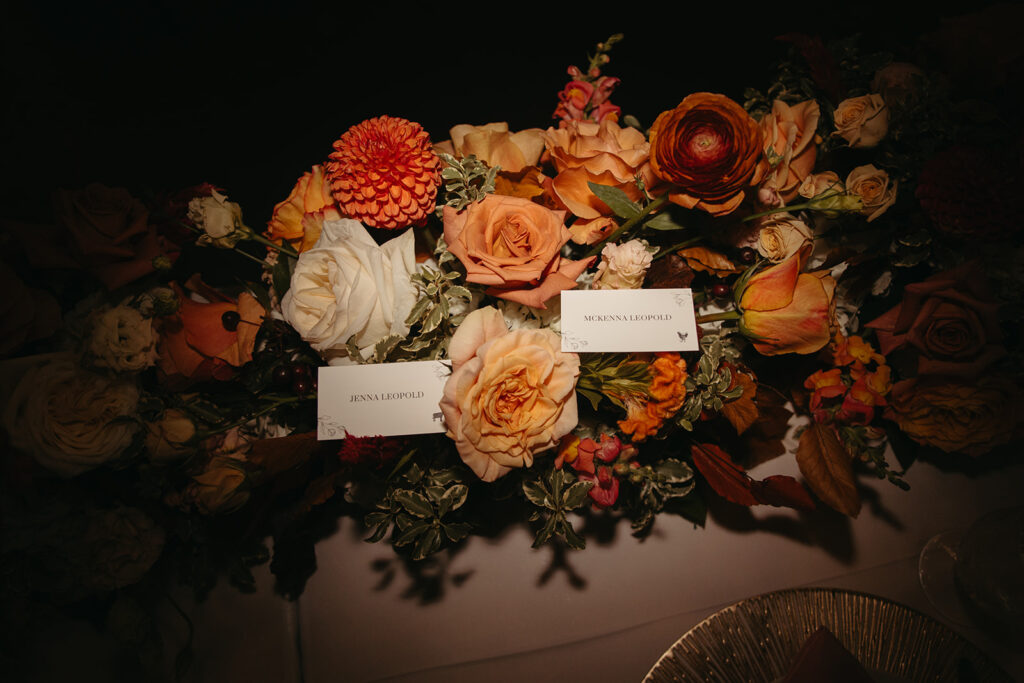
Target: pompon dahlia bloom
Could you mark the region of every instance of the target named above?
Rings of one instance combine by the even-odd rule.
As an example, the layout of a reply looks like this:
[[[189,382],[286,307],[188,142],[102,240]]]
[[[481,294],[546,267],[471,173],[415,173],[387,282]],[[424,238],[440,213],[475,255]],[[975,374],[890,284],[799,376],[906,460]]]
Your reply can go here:
[[[437,190],[440,183],[440,158],[434,153],[429,136],[419,124],[398,117],[380,116],[362,122],[351,128],[334,143],[335,149],[325,167],[334,197],[345,214],[371,227],[394,229],[423,224],[434,207]]]
[[[759,126],[742,107],[724,95],[700,92],[687,96],[678,106],[659,115],[650,132],[650,163],[656,176],[677,186],[670,196],[671,201],[687,208],[699,208],[713,215],[723,215],[734,211],[744,199],[746,187],[759,182],[766,168],[763,159],[763,136]]]

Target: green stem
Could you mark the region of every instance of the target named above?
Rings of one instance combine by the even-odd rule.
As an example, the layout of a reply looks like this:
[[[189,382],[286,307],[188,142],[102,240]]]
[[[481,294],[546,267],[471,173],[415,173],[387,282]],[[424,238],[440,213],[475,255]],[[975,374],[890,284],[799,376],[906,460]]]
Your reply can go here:
[[[743,316],[739,311],[733,310],[731,311],[727,311],[699,316],[695,317],[698,324],[726,320],[736,320],[741,318]]]
[[[272,403],[231,423],[209,430],[198,431],[193,438],[197,441],[201,441],[211,436],[222,433],[239,426],[270,412],[283,405],[291,403],[296,403],[306,398],[302,396],[287,396],[283,397],[270,399]]]
[[[280,245],[270,240],[255,232],[250,232],[248,239],[255,241],[290,257],[297,258],[299,254],[294,248],[289,245]]]
[[[252,255],[244,251],[239,249],[235,249],[236,253],[237,253],[260,265],[265,268],[268,266],[267,262]]]
[[[747,222],[768,215],[806,209],[815,209],[819,207],[822,201],[838,196],[843,193],[838,191],[830,194],[824,194],[811,199],[810,201],[799,204],[778,207],[750,215],[742,219],[742,222]]]
[[[669,200],[668,192],[655,199],[643,209],[641,213],[625,222],[620,226],[606,238],[600,242],[594,245],[592,249],[585,255],[585,258],[597,255],[601,250],[605,243],[613,241],[618,238],[621,234],[631,229],[644,220],[648,215],[664,206]]]
[[[688,239],[671,246],[662,248],[653,258],[653,260],[657,260],[669,255],[678,250],[699,242],[703,238],[699,237],[693,237],[695,238]]]

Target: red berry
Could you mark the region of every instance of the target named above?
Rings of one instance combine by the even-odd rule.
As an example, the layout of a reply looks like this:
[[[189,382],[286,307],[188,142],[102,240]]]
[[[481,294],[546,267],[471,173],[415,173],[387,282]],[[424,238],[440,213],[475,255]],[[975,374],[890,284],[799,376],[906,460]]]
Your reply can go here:
[[[743,247],[739,253],[740,259],[743,263],[747,264],[751,264],[756,260],[757,252],[753,248],[749,247]]]
[[[719,298],[727,297],[730,292],[730,286],[724,283],[715,283],[711,288],[711,293],[714,297]]]

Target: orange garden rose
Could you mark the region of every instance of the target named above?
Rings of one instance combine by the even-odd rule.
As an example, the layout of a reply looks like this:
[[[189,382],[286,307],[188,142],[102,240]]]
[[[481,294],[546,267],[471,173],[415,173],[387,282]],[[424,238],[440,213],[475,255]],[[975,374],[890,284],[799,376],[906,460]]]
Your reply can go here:
[[[543,130],[539,128],[531,128],[510,134],[507,121],[479,126],[464,124],[457,125],[450,129],[451,140],[440,143],[434,148],[458,158],[463,158],[472,155],[492,167],[499,166],[502,172],[518,173],[537,164],[544,149]]]
[[[651,165],[656,176],[677,186],[670,196],[672,201],[687,208],[697,207],[714,215],[723,215],[734,211],[745,198],[745,188],[760,181],[764,171],[762,133],[757,123],[737,104],[724,95],[702,92],[689,95],[675,109],[659,114],[650,132]]]
[[[337,220],[341,217],[322,166],[318,164],[301,176],[287,198],[275,205],[266,235],[269,239],[279,242],[286,241],[300,253],[312,247],[318,240],[324,220]]]
[[[635,178],[640,177],[649,189],[656,181],[649,165],[649,145],[641,132],[631,127],[623,128],[613,119],[606,119],[600,123],[574,120],[561,122],[559,128],[549,128],[544,134],[544,142],[557,172],[550,185],[554,197],[572,213],[582,219],[591,220],[610,215],[612,211],[589,189],[588,182],[615,187],[622,190],[635,202],[642,198]]]
[[[191,299],[176,283],[174,289],[180,299],[180,308],[178,312],[161,320],[158,367],[172,385],[186,385],[192,382],[210,378],[227,379],[234,375],[234,369],[251,360],[256,336],[265,313],[264,309],[252,295],[242,291],[237,302],[228,300],[205,303]]]
[[[876,146],[885,136],[888,130],[888,110],[882,97],[876,93],[847,99],[837,105],[834,115],[836,130],[833,134],[843,138],[852,148],[868,148]]]
[[[579,373],[579,356],[560,351],[561,341],[558,335],[547,329],[520,329],[509,332],[501,314],[491,306],[471,312],[453,335],[449,349],[452,373],[446,384],[440,405],[448,430],[463,461],[483,480],[492,481],[514,468],[531,466],[536,454],[556,446],[577,424],[576,379]]]
[[[550,210],[525,199],[490,194],[461,211],[444,206],[444,236],[450,250],[467,268],[467,281],[489,286],[488,294],[536,308],[545,308],[544,302],[563,290],[575,288],[578,276],[592,263],[593,258],[573,261],[560,257],[560,249],[571,237],[563,223],[565,212]]]
[[[766,356],[787,353],[811,354],[823,348],[831,340],[832,302],[836,282],[827,272],[803,273],[803,265],[813,249],[809,244],[783,262],[758,272],[749,279],[740,296],[738,306],[742,313],[740,331],[752,339],[755,349]]]
[[[887,172],[870,164],[855,168],[848,176],[846,180],[846,188],[850,194],[860,199],[862,206],[860,212],[867,216],[867,221],[871,222],[887,210],[896,200],[898,184],[895,180],[890,179]]]
[[[820,117],[820,108],[816,101],[810,100],[791,106],[778,99],[773,104],[772,111],[761,120],[760,125],[764,140],[765,151],[771,165],[764,184],[774,189],[788,202],[795,197],[801,184],[812,172],[816,161],[818,139],[816,131]]]
[[[948,453],[959,452],[978,457],[1018,436],[1021,423],[1021,398],[1019,389],[1013,381],[998,377],[984,377],[979,380],[965,381],[915,378],[897,383],[892,390],[885,416],[898,424],[901,430],[918,443],[936,447]]]
[[[437,190],[440,183],[440,160],[434,152],[428,135],[419,124],[398,117],[382,116],[364,121],[351,128],[335,142],[326,170],[334,197],[345,214],[371,227],[397,229],[423,224],[434,209]]]

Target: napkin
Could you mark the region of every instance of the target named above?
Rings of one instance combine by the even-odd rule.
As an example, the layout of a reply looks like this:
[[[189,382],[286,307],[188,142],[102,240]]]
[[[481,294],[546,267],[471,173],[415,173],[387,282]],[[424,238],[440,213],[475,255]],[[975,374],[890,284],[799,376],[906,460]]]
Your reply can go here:
[[[831,683],[875,683],[859,662],[826,627],[820,626],[806,641],[791,664],[786,676],[782,679],[782,683],[821,683],[827,681]]]

